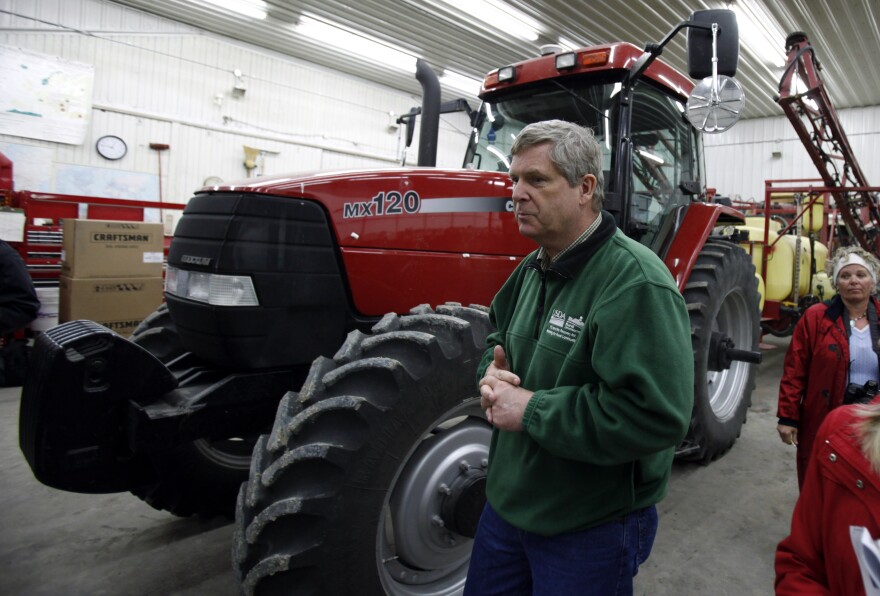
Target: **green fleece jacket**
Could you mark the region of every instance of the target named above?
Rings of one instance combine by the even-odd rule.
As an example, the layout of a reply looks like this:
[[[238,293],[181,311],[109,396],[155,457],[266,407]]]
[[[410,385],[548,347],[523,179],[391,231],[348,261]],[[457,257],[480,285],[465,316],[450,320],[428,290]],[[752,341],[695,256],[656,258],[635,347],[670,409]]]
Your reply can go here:
[[[655,503],[665,497],[675,448],[685,435],[692,414],[694,375],[689,319],[684,300],[665,265],[652,251],[617,230],[612,215],[603,212],[603,223],[587,240],[564,255],[543,274],[533,252],[514,271],[491,303],[490,318],[497,331],[490,334],[477,377],[481,378],[492,361],[494,345],[503,346],[512,371],[521,377],[521,387],[535,392],[524,412],[522,433],[493,430],[487,486],[487,500],[502,518],[521,529],[547,536],[594,526]]]

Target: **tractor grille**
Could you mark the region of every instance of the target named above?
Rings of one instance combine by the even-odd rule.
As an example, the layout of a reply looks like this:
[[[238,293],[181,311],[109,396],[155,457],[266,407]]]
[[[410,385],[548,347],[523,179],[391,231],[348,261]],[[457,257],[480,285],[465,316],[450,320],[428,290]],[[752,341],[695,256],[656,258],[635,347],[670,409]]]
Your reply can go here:
[[[230,275],[247,275],[251,277],[259,300],[259,307],[222,307],[193,302],[170,295],[166,296],[170,312],[185,348],[213,364],[239,370],[296,365],[310,362],[319,354],[332,354],[342,341],[348,302],[340,268],[337,248],[324,210],[316,201],[242,193],[208,193],[197,195],[189,202],[177,227],[169,252],[169,265],[182,269]]]

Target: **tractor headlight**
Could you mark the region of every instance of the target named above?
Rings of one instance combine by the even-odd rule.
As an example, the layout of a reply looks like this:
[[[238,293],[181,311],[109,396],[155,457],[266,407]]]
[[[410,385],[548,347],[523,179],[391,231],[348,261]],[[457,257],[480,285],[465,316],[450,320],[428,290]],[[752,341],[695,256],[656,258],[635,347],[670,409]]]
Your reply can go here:
[[[251,278],[247,276],[226,275],[182,270],[168,265],[166,272],[165,287],[166,293],[182,298],[201,302],[217,306],[258,306],[259,302]]]

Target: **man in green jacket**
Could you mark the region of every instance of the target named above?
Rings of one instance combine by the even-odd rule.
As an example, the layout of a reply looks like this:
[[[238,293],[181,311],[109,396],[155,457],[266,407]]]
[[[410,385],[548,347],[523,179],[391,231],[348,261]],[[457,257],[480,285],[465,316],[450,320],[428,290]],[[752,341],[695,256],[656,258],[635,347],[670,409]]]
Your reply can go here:
[[[687,431],[693,405],[694,374],[689,320],[684,301],[664,263],[651,250],[619,232],[611,215],[602,210],[602,150],[590,130],[571,123],[556,120],[534,123],[524,128],[512,146],[511,174],[515,215],[521,232],[540,246],[518,266],[493,300],[489,316],[497,331],[490,335],[478,375],[482,406],[493,425],[485,507],[475,539],[465,593],[470,596],[493,594],[632,594],[634,574],[650,553],[657,527],[656,503],[665,496],[675,448]]]

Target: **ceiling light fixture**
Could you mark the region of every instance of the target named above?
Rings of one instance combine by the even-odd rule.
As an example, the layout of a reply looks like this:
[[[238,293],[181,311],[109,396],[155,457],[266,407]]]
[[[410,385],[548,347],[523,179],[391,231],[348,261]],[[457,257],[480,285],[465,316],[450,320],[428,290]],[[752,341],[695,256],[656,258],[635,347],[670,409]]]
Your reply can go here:
[[[206,0],[208,3],[227,10],[253,18],[262,20],[266,18],[267,14],[267,3],[263,0]]]
[[[294,29],[298,33],[302,35],[365,59],[401,70],[415,75],[417,57],[403,50],[363,35],[351,32],[340,27],[317,19],[309,15],[303,14]]]
[[[729,8],[736,12],[741,45],[747,48],[766,64],[776,68],[782,68],[786,65],[785,44],[785,36],[776,24],[774,19],[759,3],[752,0],[737,0],[729,4]]]
[[[483,23],[486,31],[504,36],[512,35],[530,41],[536,41],[542,28],[539,22],[504,2],[500,0],[441,0],[445,3],[461,11],[462,15],[472,16]]]
[[[451,71],[445,70],[439,79],[442,86],[451,88],[469,94],[467,95],[476,96],[480,90],[482,81]]]

